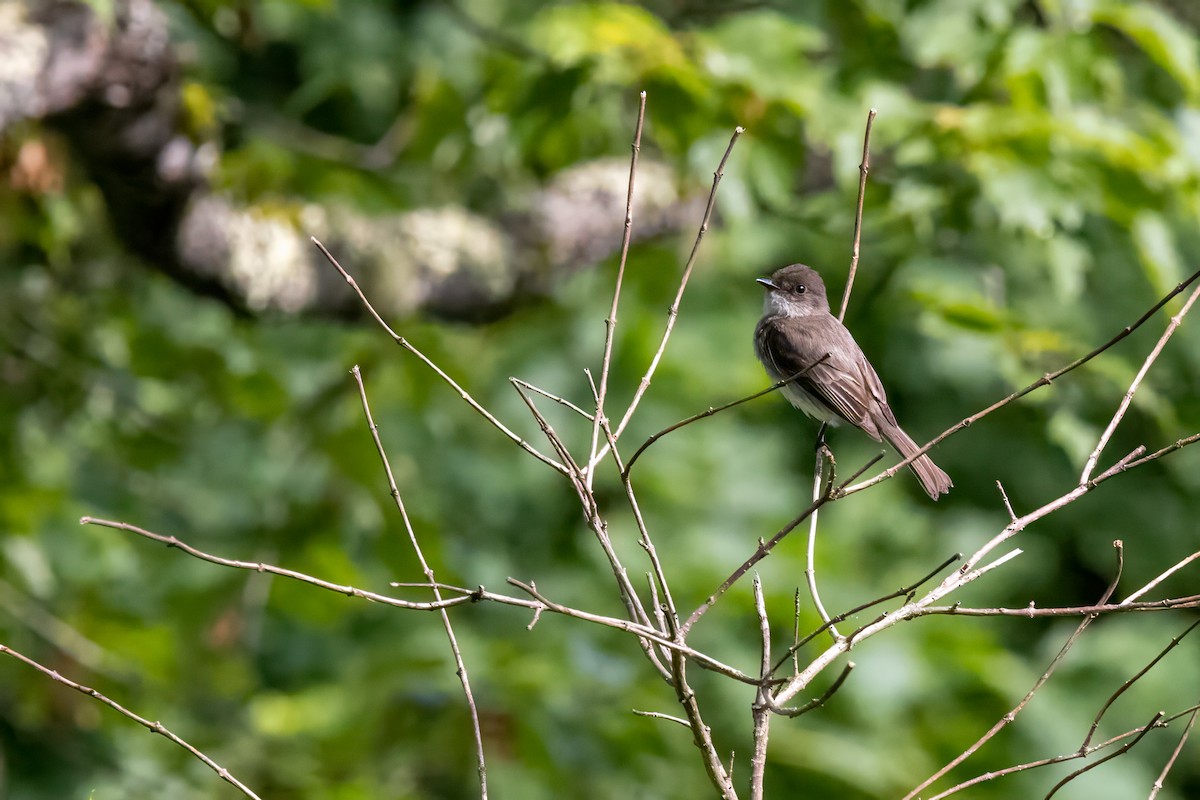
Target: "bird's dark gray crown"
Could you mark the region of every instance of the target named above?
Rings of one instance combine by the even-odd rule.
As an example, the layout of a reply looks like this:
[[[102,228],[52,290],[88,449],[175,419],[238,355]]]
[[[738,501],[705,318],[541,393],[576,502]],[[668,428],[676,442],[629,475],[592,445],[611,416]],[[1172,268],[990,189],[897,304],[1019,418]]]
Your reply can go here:
[[[771,277],[771,281],[779,290],[796,295],[810,293],[822,297],[826,296],[825,286],[819,274],[812,268],[803,264],[794,264],[782,268],[774,272]]]

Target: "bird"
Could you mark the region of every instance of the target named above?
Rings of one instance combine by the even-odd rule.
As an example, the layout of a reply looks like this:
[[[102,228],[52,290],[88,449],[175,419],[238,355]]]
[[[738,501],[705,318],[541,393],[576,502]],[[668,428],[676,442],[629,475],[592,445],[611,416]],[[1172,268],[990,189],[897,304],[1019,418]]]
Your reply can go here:
[[[770,277],[756,279],[766,290],[763,314],[755,330],[755,352],[770,378],[778,383],[808,369],[781,388],[789,403],[809,416],[832,425],[849,423],[877,441],[886,441],[905,459],[921,449],[899,425],[887,400],[882,381],[847,328],[831,314],[824,283],[815,269],[803,264],[793,264],[776,270]],[[908,464],[927,494],[935,501],[953,486],[951,478],[925,453]]]

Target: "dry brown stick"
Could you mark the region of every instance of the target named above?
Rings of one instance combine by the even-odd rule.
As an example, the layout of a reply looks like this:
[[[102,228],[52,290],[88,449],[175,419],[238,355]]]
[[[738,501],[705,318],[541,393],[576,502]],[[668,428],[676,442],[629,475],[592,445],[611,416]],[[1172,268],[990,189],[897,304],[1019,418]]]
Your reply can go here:
[[[917,581],[840,613],[801,639],[798,634],[798,620],[799,602],[797,597],[797,626],[793,644],[785,655],[773,666],[772,675],[780,669],[789,657],[794,657],[802,647],[816,637],[829,626],[843,621],[863,611],[890,600],[902,597],[911,598],[915,591],[949,566],[962,558],[962,553],[955,553]]]
[[[640,597],[629,578],[628,573],[612,545],[607,529],[607,522],[602,516],[592,490],[587,484],[582,471],[569,452],[566,446],[529,396],[523,392],[520,386],[514,383],[515,388],[563,463],[568,467],[567,476],[570,480],[580,502],[587,522],[601,547],[609,563],[621,593],[622,601],[631,619],[647,627],[653,627]],[[647,643],[642,644],[649,657],[651,649]]]
[[[621,248],[610,311],[605,321],[606,329],[599,386],[597,392],[596,413],[593,419],[590,454],[588,460],[587,479],[588,487],[592,485],[600,434],[601,422],[605,417],[605,411],[613,345],[617,323],[617,315],[632,232],[634,188],[645,115],[647,94],[643,90],[640,94],[640,100],[632,148]]]
[[[768,704],[772,712],[790,718],[798,717],[824,705],[842,686],[856,666],[855,662],[847,662],[842,671],[826,691],[820,696],[809,701],[802,706],[791,708],[779,707],[768,696]]]
[[[1200,557],[1200,551],[1196,551],[1161,573],[1142,587],[1128,596],[1123,602],[1123,604],[1130,604],[1136,601],[1137,598],[1142,596],[1160,584],[1180,569],[1194,561]]]
[[[808,534],[806,538],[806,551],[804,577],[811,598],[818,615],[835,641],[841,637],[824,606],[818,590],[815,567],[819,509],[815,509],[809,519]],[[826,485],[831,487],[836,481],[836,462],[831,451],[823,440],[824,424],[818,436],[820,442],[815,459],[812,496],[814,500],[820,498],[825,461],[829,463],[829,473]]]
[[[614,433],[614,439],[619,439],[648,387],[664,353],[679,312],[681,301],[695,264],[701,243],[707,231],[714,207],[718,189],[726,164],[737,141],[745,130],[740,126],[735,128],[726,150],[715,172],[712,185],[702,220],[690,254],[684,268],[675,298],[668,311],[668,319],[658,348],[632,399]],[[593,460],[598,460],[603,454],[599,452]]]
[[[566,474],[566,467],[543,454],[506,426],[478,402],[460,385],[427,356],[404,337],[395,332],[376,311],[354,279],[340,264],[323,244],[313,236],[309,238],[350,286],[375,320],[399,346],[416,357],[456,392],[468,405],[508,438],[535,458],[562,473]]]
[[[1200,624],[1200,620],[1196,620],[1180,634],[1172,639],[1155,657],[1133,676],[1128,679],[1115,691],[1110,696],[1096,714],[1092,724],[1080,747],[1081,752],[1086,751],[1103,717],[1114,702],[1164,658],[1194,629]]]
[[[436,601],[440,602],[443,598],[434,573],[422,551],[400,492],[370,409],[367,395],[359,366],[355,365],[351,371],[357,386],[365,418],[386,476],[389,491],[400,514],[412,547]],[[486,763],[478,710],[472,691],[467,670],[449,616],[448,610],[444,607],[438,610],[448,640],[452,655],[469,710],[476,753],[477,771],[481,800],[487,800],[488,794]]]
[[[259,562],[240,561],[219,557],[197,549],[174,537],[155,533],[130,524],[90,517],[83,517],[80,524],[92,524],[132,533],[179,550],[191,556],[207,562],[232,568],[281,576],[340,594],[407,610],[432,611],[475,602],[492,602],[538,612],[545,610],[651,639],[657,644],[672,650],[678,650],[704,668],[752,685],[758,685],[756,679],[689,647],[679,645],[653,628],[628,620],[596,614],[560,604],[550,604],[537,599],[531,600],[495,593],[479,587],[466,596],[444,599],[440,602],[416,602],[399,599],[345,585],[336,584],[302,573]],[[515,585],[525,590],[525,584],[509,579]]]
[[[600,618],[613,621],[617,625],[609,625],[645,637],[669,649],[672,653],[696,661],[697,665],[708,671],[714,672],[748,685],[756,685],[760,682],[758,678],[719,661],[712,657],[685,644],[681,644],[656,630],[649,629],[631,622],[614,618]],[[563,605],[549,599],[534,586],[511,577],[506,581],[530,595],[540,608],[567,616],[586,619],[596,617]]]
[[[927,800],[942,800],[968,788],[1012,774],[1068,761],[1075,760],[1105,749],[1117,743],[1142,734],[1146,726],[1140,726],[1117,735],[1093,747],[1086,753],[1081,755],[1078,750],[1062,754],[1016,765],[999,770],[987,772],[960,783],[938,794],[932,796]],[[1200,710],[1197,705],[1167,717],[1160,718],[1153,727],[1166,727],[1169,722]]]
[[[1147,800],[1154,800],[1165,785],[1165,781],[1183,748],[1196,721],[1198,709],[1193,709],[1184,730],[1171,755],[1156,779]]]
[[[125,708],[121,705],[93,688],[78,683],[72,680],[7,646],[0,644],[0,652],[24,663],[45,675],[54,681],[99,701],[154,733],[161,735],[179,746],[210,768],[222,779],[234,786],[247,797],[259,800],[259,796],[233,776],[230,772],[204,753],[168,729],[160,721],[151,721]]]
[[[864,133],[862,157],[854,223],[854,230],[849,272],[842,296],[838,320],[843,322],[852,291],[859,261],[863,212],[869,169],[870,134],[877,112],[873,107],[869,112]],[[809,518],[806,545],[805,580],[816,611],[835,641],[841,637],[824,606],[819,593],[816,576],[816,549],[820,511],[817,507]],[[821,495],[821,482],[826,459],[831,463],[829,485],[834,483],[835,464],[831,450],[826,445],[823,438],[827,425],[823,423],[819,429],[814,464],[812,496],[814,503]]]
[[[756,691],[756,696],[751,708],[753,724],[753,749],[751,759],[750,800],[763,800],[764,782],[771,712],[769,696],[769,679],[771,672],[771,634],[760,576],[756,571],[752,581],[754,603],[761,636],[761,657],[760,676],[761,682]]]
[[[337,593],[386,605],[412,610],[431,611],[474,602],[479,598],[472,596],[449,598],[435,602],[417,602],[399,599],[345,585],[336,584],[301,573],[261,562],[242,561],[218,557],[195,548],[174,536],[161,535],[127,523],[85,516],[80,519],[80,524],[92,524],[132,533],[182,551],[191,556],[217,565],[286,577]]]
[[[1064,643],[1042,674],[1015,707],[1003,716],[982,736],[965,750],[905,795],[904,800],[910,800],[974,754],[1005,727],[1012,723],[1034,696],[1050,678],[1069,651],[1095,618],[1095,615],[1087,615]],[[1115,591],[1123,571],[1123,545],[1121,540],[1112,542],[1118,558],[1114,577],[1103,594],[1098,605],[1106,604]]]
[[[1087,459],[1080,477],[1080,483],[1085,483],[1090,479],[1101,454],[1111,438],[1116,428],[1124,417],[1143,379],[1200,295],[1200,286],[1189,297],[1178,313],[1172,316],[1166,329],[1142,364],[1094,449]]]
[[[1067,373],[1081,366],[1112,347],[1139,328],[1172,299],[1200,277],[1200,271],[1197,271],[1175,287],[1132,324],[1127,326],[1106,342],[1085,355],[1055,371],[1044,375],[1032,383],[953,425],[931,440],[911,455],[873,477],[861,483],[839,490],[839,497],[867,489],[882,481],[890,478],[921,456],[950,436],[966,428],[997,410],[1052,382]]]
[[[1165,713],[1159,710],[1131,741],[1127,742],[1115,751],[1071,773],[1055,784],[1045,796],[1044,800],[1050,800],[1061,788],[1074,779],[1106,762],[1123,755],[1135,746],[1153,729],[1158,726]]]
[[[634,464],[644,451],[663,437],[687,425],[758,398],[775,391],[804,375],[815,366],[827,360],[830,354],[827,353],[815,362],[792,375],[771,385],[765,389],[717,407],[711,407],[665,428],[649,436],[638,448],[627,462],[622,474],[627,475]]]
[[[774,535],[770,540],[764,541],[760,540],[754,553],[725,580],[689,617],[681,629],[685,635],[700,617],[704,615],[729,588],[740,579],[756,564],[770,553],[776,545],[809,516],[815,508],[833,500],[838,492],[830,484],[825,495],[816,503],[812,505]],[[852,481],[868,469],[883,456],[880,454],[866,464],[847,481]]]
[[[860,175],[855,218],[852,251],[849,272],[838,316],[838,321],[844,321],[852,288],[855,279],[859,261],[863,210],[867,181],[870,165],[870,139],[872,126],[878,111],[872,107],[869,112],[865,128],[861,162],[859,167]]]
[[[1021,608],[1007,608],[1003,607],[985,608],[964,607],[957,604],[946,606],[929,606],[914,612],[909,618],[933,615],[984,617],[1004,616],[1030,619],[1114,614],[1140,612],[1154,612],[1168,610],[1177,610],[1200,607],[1200,595],[1190,595],[1184,597],[1128,604],[1124,602],[1082,606],[1038,608],[1032,605]]]
[[[1067,492],[1006,526],[1002,531],[978,549],[952,574],[918,600],[906,604],[858,630],[844,640],[835,642],[811,661],[801,672],[790,679],[775,693],[776,702],[782,704],[807,687],[812,680],[857,643],[899,623],[919,616],[940,600],[1022,553],[1019,549],[1011,551],[982,567],[977,567],[978,562],[1001,544],[1035,522],[1069,505],[1097,488],[1100,484],[1123,471],[1129,460],[1140,452],[1140,448],[1117,462],[1120,469],[1114,468],[1083,485],[1075,486]],[[1140,459],[1138,463],[1145,463],[1146,459]]]
[[[829,491],[781,529],[769,540],[760,542],[753,554],[740,566],[711,594],[692,613],[682,626],[681,631],[685,636],[702,615],[738,580],[743,576],[756,564],[770,553],[774,546],[805,520],[815,510],[831,500],[831,496]]]
[[[676,723],[686,728],[690,728],[688,721],[682,718],[667,714],[658,712],[643,711],[636,709],[632,709],[632,713],[638,716],[660,719]]]
[[[533,384],[516,377],[510,377],[509,379],[513,384],[518,385],[532,392],[558,403],[575,412],[590,422],[594,419],[594,415],[585,411],[576,405],[565,399]]]

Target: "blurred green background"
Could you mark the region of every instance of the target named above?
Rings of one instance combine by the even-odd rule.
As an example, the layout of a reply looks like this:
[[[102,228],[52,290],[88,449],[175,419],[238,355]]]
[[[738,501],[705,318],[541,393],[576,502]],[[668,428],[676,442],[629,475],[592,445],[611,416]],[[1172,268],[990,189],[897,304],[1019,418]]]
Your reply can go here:
[[[490,0],[396,3],[355,0],[226,4],[161,2],[185,62],[187,105],[220,145],[214,185],[250,205],[300,201],[390,212],[453,203],[500,220],[516,192],[586,160],[628,155],[639,89],[650,93],[642,157],[670,164],[680,185],[703,195],[735,124],[748,130],[734,151],[669,350],[625,439],[625,453],[663,425],[766,386],[750,344],[762,297],[752,278],[799,259],[819,268],[838,298],[848,266],[864,119],[877,107],[860,272],[846,321],[882,375],[901,423],[921,441],[1108,339],[1194,269],[1200,207],[1200,46],[1192,5],[1166,2],[963,0],[598,4]],[[0,382],[0,640],[166,725],[269,798],[453,798],[477,796],[468,719],[439,620],[206,563],[116,531],[77,525],[82,514],[125,520],[230,558],[265,561],[372,590],[422,578],[389,497],[348,370],[359,363],[417,533],[440,579],[499,590],[508,576],[533,581],[554,600],[618,615],[613,583],[566,482],[522,454],[369,321],[246,315],[192,292],[129,255],[110,231],[101,194],[64,154],[62,186],[41,192],[8,180],[0,188]],[[712,793],[687,731],[629,711],[680,712],[629,636],[548,615],[529,633],[527,613],[479,604],[452,613],[483,718],[493,797],[692,798]],[[1077,621],[929,618],[889,631],[854,650],[858,670],[824,710],[772,725],[768,796],[897,798],[975,740],[1030,687]],[[908,583],[956,551],[970,552],[1007,523],[996,480],[1022,514],[1066,491],[1176,303],[1100,359],[950,439],[934,452],[956,489],[934,505],[908,473],[825,511],[819,567],[826,606],[839,611]],[[680,606],[689,610],[808,501],[814,426],[772,395],[677,432],[646,453],[633,474]],[[968,605],[1083,605],[1098,598],[1114,569],[1113,539],[1126,541],[1125,593],[1198,548],[1200,456],[1187,449],[1114,481],[1020,535],[1023,555],[961,595]],[[239,795],[179,748],[9,658],[0,660],[0,795],[11,798],[207,798]],[[508,423],[540,446],[537,428],[506,381],[513,374],[587,405],[586,367],[598,369],[615,257],[558,281],[551,295],[484,325],[393,319],[395,326]],[[1016,723],[953,774],[957,779],[1077,748],[1101,703],[1191,620],[1182,612],[1099,619]],[[694,227],[633,248],[615,351],[611,400],[621,409],[654,354]],[[1200,430],[1200,332],[1191,318],[1152,371],[1101,464],[1144,444],[1153,449]],[[1200,662],[1189,639],[1106,715],[1102,739],[1198,702]],[[1069,786],[1059,797],[1145,797],[1182,730],[1179,723]],[[757,626],[745,581],[696,627],[693,643],[748,671],[758,662]],[[720,749],[737,752],[739,786],[748,774],[750,691],[693,669],[695,687]],[[303,152],[276,122],[370,145],[400,119],[412,133],[386,169],[370,170]],[[803,574],[803,542],[795,535],[760,566],[779,643],[790,637],[792,595]],[[619,485],[609,474],[599,484],[616,543],[636,576],[645,568]],[[1039,797],[1080,761],[981,785],[965,797]],[[1193,738],[1159,798],[1200,796],[1200,761]],[[846,473],[877,452],[863,435],[837,430],[830,440]],[[5,151],[53,134],[32,123],[5,132]],[[1154,596],[1196,594],[1195,571],[1183,570]],[[588,427],[548,407],[556,427],[581,447]]]

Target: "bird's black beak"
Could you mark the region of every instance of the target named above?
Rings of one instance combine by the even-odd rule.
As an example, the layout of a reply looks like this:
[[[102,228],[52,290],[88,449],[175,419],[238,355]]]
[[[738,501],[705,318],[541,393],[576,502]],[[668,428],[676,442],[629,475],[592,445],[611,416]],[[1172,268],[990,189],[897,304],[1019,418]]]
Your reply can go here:
[[[756,281],[757,282],[766,288],[774,290],[778,290],[779,288],[771,279],[767,278],[757,278]]]

